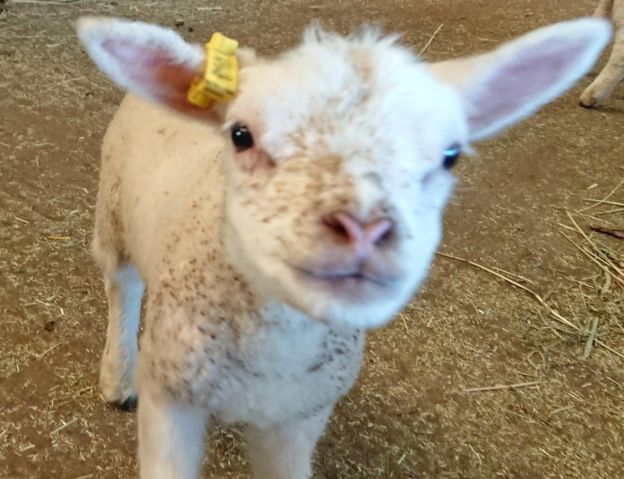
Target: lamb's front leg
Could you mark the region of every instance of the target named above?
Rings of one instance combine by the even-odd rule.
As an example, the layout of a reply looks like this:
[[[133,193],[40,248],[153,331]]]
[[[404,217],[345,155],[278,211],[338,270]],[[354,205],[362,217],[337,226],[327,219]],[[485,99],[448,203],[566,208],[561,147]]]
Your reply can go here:
[[[144,288],[144,283],[135,267],[130,264],[126,264],[113,271],[105,271],[105,288],[108,305],[108,323],[106,341],[100,369],[100,387],[105,400],[123,409],[133,409],[136,403],[135,381],[137,354],[137,336],[140,320],[141,301]]]
[[[204,438],[207,420],[207,412],[201,408],[172,400],[165,395],[157,392],[156,386],[140,380],[139,385],[139,393],[140,399],[138,407],[139,439],[139,463],[141,479],[195,479],[199,477],[204,448]]]
[[[312,458],[317,441],[322,435],[332,411],[333,406],[324,409],[315,415],[278,424],[269,428],[248,427],[247,432],[250,459],[254,479],[306,479],[311,477],[311,468]]]

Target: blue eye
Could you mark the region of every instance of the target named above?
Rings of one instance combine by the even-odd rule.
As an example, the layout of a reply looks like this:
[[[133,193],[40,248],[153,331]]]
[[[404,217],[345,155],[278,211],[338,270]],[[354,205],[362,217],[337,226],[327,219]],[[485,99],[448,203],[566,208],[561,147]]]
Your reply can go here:
[[[454,145],[444,150],[443,156],[443,161],[442,166],[448,170],[452,168],[455,164],[460,155],[460,151],[459,146]]]

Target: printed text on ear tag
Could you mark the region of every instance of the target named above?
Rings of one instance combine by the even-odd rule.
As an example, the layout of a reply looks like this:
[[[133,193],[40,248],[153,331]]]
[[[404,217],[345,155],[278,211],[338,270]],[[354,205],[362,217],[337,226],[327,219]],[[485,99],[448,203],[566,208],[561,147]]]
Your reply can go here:
[[[209,42],[205,44],[206,54],[206,64],[203,78],[194,80],[189,89],[187,95],[188,101],[197,106],[205,108],[211,105],[214,101],[225,102],[229,101],[235,96],[237,89],[239,68],[236,53],[238,42],[219,33],[214,33]]]

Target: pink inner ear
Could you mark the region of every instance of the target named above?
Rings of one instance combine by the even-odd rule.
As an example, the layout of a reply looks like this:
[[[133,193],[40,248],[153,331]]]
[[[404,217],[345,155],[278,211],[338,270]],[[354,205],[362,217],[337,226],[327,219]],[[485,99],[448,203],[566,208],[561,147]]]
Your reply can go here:
[[[161,102],[172,108],[187,112],[195,111],[199,109],[188,102],[186,98],[187,92],[193,78],[199,73],[188,66],[176,62],[172,54],[164,48],[157,46],[150,46],[140,45],[130,40],[120,39],[108,39],[101,45],[116,61],[120,71],[126,79],[127,83],[134,85],[136,89]]]
[[[574,41],[566,40],[566,42],[536,45],[532,48],[519,52],[517,57],[507,62],[503,61],[504,65],[495,71],[493,76],[480,85],[478,93],[470,101],[472,105],[469,123],[473,131],[483,130],[500,121],[531,105],[533,110],[546,101],[539,101],[541,96],[555,84],[559,83],[562,77],[566,75],[578,60],[578,52],[584,48],[584,44],[581,40]]]

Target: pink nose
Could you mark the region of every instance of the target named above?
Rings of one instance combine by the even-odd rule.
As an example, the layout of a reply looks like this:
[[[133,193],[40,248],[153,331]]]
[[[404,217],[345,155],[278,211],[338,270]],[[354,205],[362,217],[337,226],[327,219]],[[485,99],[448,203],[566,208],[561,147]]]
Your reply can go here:
[[[365,253],[385,239],[389,237],[394,226],[391,220],[384,218],[373,220],[367,223],[362,222],[345,212],[334,212],[326,216],[323,221],[327,228],[333,232],[337,240],[346,242],[353,248],[362,253]]]

